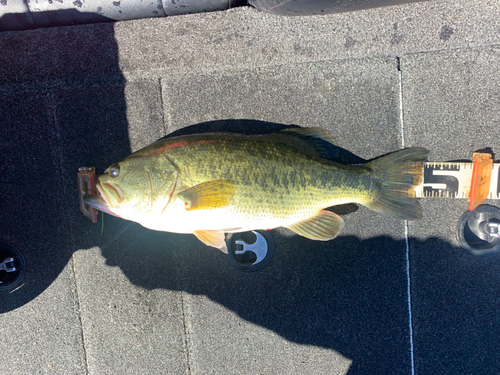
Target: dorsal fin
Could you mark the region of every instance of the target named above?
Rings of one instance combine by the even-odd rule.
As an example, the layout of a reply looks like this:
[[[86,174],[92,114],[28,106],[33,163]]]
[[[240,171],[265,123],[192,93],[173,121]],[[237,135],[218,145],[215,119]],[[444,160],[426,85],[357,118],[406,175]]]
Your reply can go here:
[[[339,158],[339,148],[336,141],[327,130],[318,127],[308,128],[290,128],[281,130],[272,134],[276,140],[284,140],[285,142],[298,149],[309,154],[314,154],[322,158],[326,158],[332,160]]]

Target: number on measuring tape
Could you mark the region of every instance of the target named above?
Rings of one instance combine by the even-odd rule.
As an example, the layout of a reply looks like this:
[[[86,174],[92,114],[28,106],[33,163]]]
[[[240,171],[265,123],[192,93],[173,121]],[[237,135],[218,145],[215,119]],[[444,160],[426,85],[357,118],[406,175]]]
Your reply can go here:
[[[441,197],[446,198],[469,198],[471,187],[471,181],[473,169],[473,163],[445,162],[426,162],[424,168],[423,182],[415,188],[416,197],[423,198]],[[500,199],[500,164],[493,164],[488,199]]]

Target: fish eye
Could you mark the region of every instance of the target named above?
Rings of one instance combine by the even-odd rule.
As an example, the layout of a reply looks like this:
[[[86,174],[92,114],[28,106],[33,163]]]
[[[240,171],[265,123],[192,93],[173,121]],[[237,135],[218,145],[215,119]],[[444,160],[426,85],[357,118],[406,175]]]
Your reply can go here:
[[[116,165],[114,165],[110,168],[109,173],[112,177],[117,177],[119,175],[120,171],[120,167],[117,163]]]

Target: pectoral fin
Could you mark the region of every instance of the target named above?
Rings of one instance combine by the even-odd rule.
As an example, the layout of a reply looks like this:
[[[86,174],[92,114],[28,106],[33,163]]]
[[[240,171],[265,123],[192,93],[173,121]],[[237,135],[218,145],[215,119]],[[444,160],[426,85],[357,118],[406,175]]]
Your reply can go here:
[[[229,180],[215,180],[202,183],[194,186],[178,194],[178,195],[185,203],[186,210],[209,209],[224,207],[231,203],[231,197],[234,195],[235,189],[234,183]]]
[[[335,238],[340,232],[344,226],[344,222],[342,218],[334,213],[326,210],[322,210],[312,217],[292,225],[288,226],[289,229],[298,234],[313,240],[317,240],[326,241]]]
[[[214,247],[220,250],[227,255],[228,251],[225,241],[225,236],[223,230],[198,230],[193,232],[196,237],[206,245],[209,246]]]

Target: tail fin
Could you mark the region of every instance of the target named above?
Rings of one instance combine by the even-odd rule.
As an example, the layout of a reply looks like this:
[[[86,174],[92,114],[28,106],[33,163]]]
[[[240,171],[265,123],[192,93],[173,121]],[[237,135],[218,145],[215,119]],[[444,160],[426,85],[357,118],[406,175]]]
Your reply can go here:
[[[420,148],[408,148],[386,155],[366,164],[366,167],[372,170],[374,179],[379,189],[375,195],[373,201],[364,204],[369,208],[393,217],[410,220],[418,219],[422,219],[422,210],[418,201],[415,197],[414,188],[422,182],[424,163],[426,160],[427,150]]]

